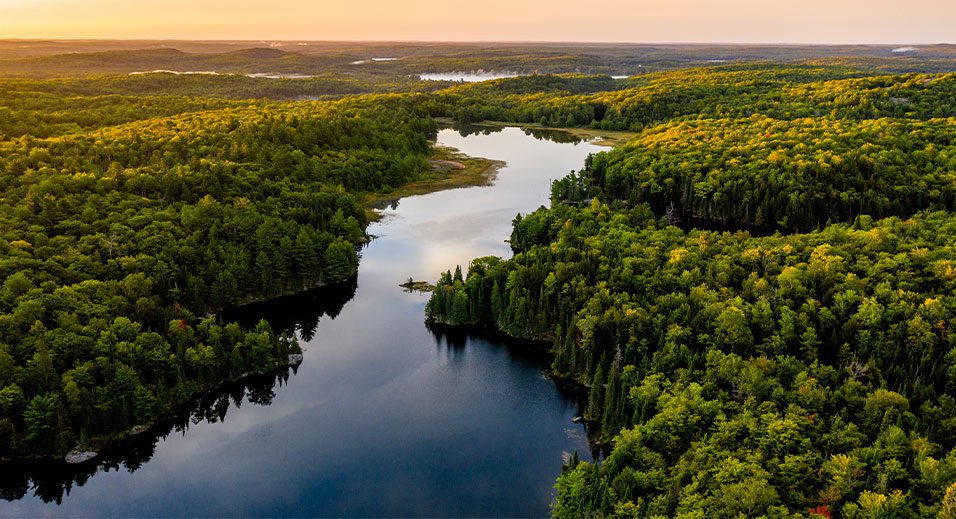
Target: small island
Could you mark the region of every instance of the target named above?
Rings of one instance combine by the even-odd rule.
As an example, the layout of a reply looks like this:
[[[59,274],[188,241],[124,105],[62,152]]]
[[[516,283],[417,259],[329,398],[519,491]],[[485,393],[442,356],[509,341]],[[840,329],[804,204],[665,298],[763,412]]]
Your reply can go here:
[[[432,292],[436,286],[426,281],[417,281],[410,277],[405,282],[398,285],[403,288],[408,292]]]

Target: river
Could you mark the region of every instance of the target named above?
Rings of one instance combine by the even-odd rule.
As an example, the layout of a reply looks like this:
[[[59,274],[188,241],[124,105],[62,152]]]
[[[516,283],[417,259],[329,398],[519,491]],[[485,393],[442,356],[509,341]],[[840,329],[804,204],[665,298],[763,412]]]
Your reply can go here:
[[[579,412],[578,401],[543,374],[548,359],[527,346],[489,338],[432,333],[422,321],[428,294],[408,292],[397,286],[408,278],[434,280],[441,271],[483,255],[510,256],[507,239],[513,217],[547,203],[550,180],[581,167],[586,156],[603,148],[557,133],[529,133],[517,128],[464,132],[443,128],[437,142],[473,156],[505,161],[494,185],[445,191],[403,199],[383,211],[384,217],[368,229],[376,238],[363,250],[357,281],[243,308],[236,318],[267,318],[279,329],[296,330],[305,351],[305,362],[296,370],[253,379],[205,397],[160,431],[103,454],[97,462],[65,473],[61,466],[29,466],[0,475],[1,516],[262,516],[546,516],[564,455],[576,450],[587,460],[589,453],[584,427],[571,421]]]

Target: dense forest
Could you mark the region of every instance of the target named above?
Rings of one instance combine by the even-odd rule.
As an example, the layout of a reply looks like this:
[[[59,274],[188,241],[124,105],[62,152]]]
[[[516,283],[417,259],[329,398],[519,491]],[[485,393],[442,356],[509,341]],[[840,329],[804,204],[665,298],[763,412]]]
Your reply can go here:
[[[554,127],[630,132],[630,142],[590,158],[581,170],[553,183],[551,207],[514,218],[511,259],[483,258],[441,276],[426,309],[431,322],[478,327],[552,344],[554,374],[588,389],[587,421],[609,456],[592,464],[573,456],[558,479],[554,516],[689,517],[956,517],[956,268],[956,56],[951,46],[923,46],[917,55],[894,55],[891,47],[767,47],[493,45],[292,43],[252,49],[236,42],[184,43],[184,50],[158,48],[156,42],[39,42],[13,46],[0,44],[0,176],[0,459],[61,456],[72,448],[96,448],[137,426],[184,427],[184,405],[213,420],[230,397],[211,392],[197,409],[193,397],[253,373],[275,373],[301,350],[287,327],[250,322],[236,306],[321,285],[352,286],[368,219],[363,199],[424,177],[436,120],[518,122],[532,132]],[[420,81],[417,73],[503,69],[531,75],[474,84]],[[55,478],[42,494],[58,500],[64,483]],[[11,480],[9,495],[25,492],[26,475]]]
[[[590,391],[585,414],[611,453],[599,464],[572,459],[557,482],[556,517],[607,516],[636,517],[954,517],[956,508],[956,364],[956,214],[954,208],[956,121],[951,101],[956,80],[953,75],[872,75],[842,68],[760,66],[681,71],[629,80],[631,86],[606,92],[575,91],[560,84],[535,92],[528,77],[454,88],[429,97],[430,111],[462,120],[489,118],[556,125],[622,128],[639,132],[625,145],[590,157],[583,169],[553,183],[551,207],[515,218],[511,241],[513,259],[476,258],[465,272],[443,273],[427,306],[428,319],[438,324],[478,326],[553,344],[553,373],[579,382]]]
[[[642,75],[612,82],[613,87],[605,87],[607,77],[578,75],[548,76],[525,76],[457,86],[428,97],[428,108],[435,113],[464,122],[491,120],[570,127],[582,126],[610,130],[640,130],[660,123],[694,119],[730,119],[745,118],[758,114],[782,120],[828,116],[855,120],[885,117],[929,118],[955,116],[954,108],[949,101],[956,93],[956,77],[952,74],[875,74],[854,68],[831,66],[762,64],[758,65],[727,65]]]
[[[164,439],[174,434],[186,434],[194,425],[202,423],[228,423],[244,405],[267,406],[272,403],[280,387],[293,383],[299,367],[294,364],[264,373],[250,375],[235,381],[227,381],[215,389],[204,392],[166,413],[153,424],[148,433],[130,435],[100,451],[97,462],[66,465],[58,460],[25,459],[5,462],[0,473],[0,499],[14,501],[31,493],[44,502],[63,503],[77,487],[83,486],[100,471],[120,470],[131,473],[143,468],[152,459]],[[357,277],[348,281],[316,290],[306,291],[230,309],[222,314],[222,319],[237,323],[242,327],[253,326],[269,308],[278,311],[270,315],[270,324],[276,334],[287,334],[296,331],[303,340],[310,341],[318,324],[324,318],[337,316],[355,293]],[[277,312],[281,318],[275,320]]]
[[[263,372],[284,364],[300,349],[291,336],[275,333],[266,322],[246,328],[213,317],[219,309],[351,278],[358,264],[357,246],[365,241],[366,214],[360,194],[387,190],[417,178],[425,171],[433,122],[410,111],[400,96],[372,96],[332,102],[294,103],[232,102],[172,96],[146,98],[88,97],[80,100],[36,93],[4,96],[3,140],[0,146],[0,368],[0,457],[60,455],[76,446],[91,447],[136,425],[148,425],[197,393],[251,372]]]

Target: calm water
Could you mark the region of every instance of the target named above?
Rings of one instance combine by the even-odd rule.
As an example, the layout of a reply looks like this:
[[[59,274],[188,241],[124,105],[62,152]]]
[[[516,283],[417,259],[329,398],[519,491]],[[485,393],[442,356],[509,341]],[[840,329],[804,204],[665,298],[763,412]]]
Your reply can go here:
[[[489,80],[515,77],[523,75],[515,72],[491,71],[480,71],[463,72],[451,71],[453,72],[431,73],[419,74],[420,80],[451,81],[476,82]]]
[[[541,372],[547,361],[527,347],[485,338],[435,334],[422,323],[426,294],[404,292],[398,285],[409,277],[433,280],[441,271],[481,255],[511,255],[506,242],[513,217],[547,202],[549,180],[581,166],[585,157],[601,148],[557,134],[527,134],[516,128],[468,134],[442,129],[437,140],[471,155],[507,161],[494,186],[455,190],[404,199],[384,212],[385,218],[368,230],[377,237],[364,251],[356,282],[245,308],[237,318],[269,318],[277,328],[296,329],[307,352],[300,368],[244,382],[207,396],[163,428],[167,435],[142,437],[67,475],[60,467],[5,468],[0,480],[0,516],[106,515],[113,516],[239,515],[406,516],[539,516],[547,514],[564,452],[589,452],[583,426],[571,423],[579,405]]]

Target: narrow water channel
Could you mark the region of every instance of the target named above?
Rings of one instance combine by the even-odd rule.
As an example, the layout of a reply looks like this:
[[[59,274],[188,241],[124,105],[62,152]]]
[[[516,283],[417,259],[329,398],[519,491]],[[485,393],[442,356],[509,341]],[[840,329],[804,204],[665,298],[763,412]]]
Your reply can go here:
[[[572,423],[578,404],[542,373],[548,360],[524,347],[486,338],[435,334],[422,323],[427,294],[406,292],[397,285],[408,278],[434,280],[441,271],[483,255],[510,256],[507,239],[513,217],[547,203],[550,180],[581,167],[586,156],[602,148],[561,134],[529,134],[517,127],[464,133],[449,129],[439,131],[438,142],[470,155],[505,161],[493,186],[452,190],[403,199],[384,211],[384,218],[368,230],[375,238],[363,252],[357,282],[244,308],[247,317],[265,317],[277,327],[297,331],[305,350],[305,362],[296,370],[251,380],[208,396],[167,428],[167,436],[142,438],[88,466],[63,475],[62,468],[0,475],[0,516],[180,516],[185,515],[360,516],[546,516],[564,454],[576,450],[586,458],[588,449],[583,425]]]

